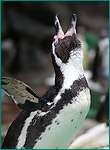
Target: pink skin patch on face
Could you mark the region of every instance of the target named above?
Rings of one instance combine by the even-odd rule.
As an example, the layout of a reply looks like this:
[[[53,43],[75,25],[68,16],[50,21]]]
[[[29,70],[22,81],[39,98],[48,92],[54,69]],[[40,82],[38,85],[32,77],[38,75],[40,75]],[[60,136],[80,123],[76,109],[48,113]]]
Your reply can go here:
[[[62,30],[62,28],[60,28],[58,33],[59,34],[54,36],[55,42],[56,43],[58,43],[58,39],[63,39],[64,38],[64,34]]]
[[[66,37],[71,36],[75,33],[76,34],[75,24],[70,30],[69,29],[65,35],[63,32],[61,27],[59,30],[58,35],[55,35],[54,37],[55,43],[58,43],[58,39],[62,39]]]
[[[66,37],[71,36],[74,34],[76,34],[76,27],[75,29],[76,23],[76,16],[74,13],[73,18],[71,23],[71,27],[66,33],[65,35],[60,24],[59,20],[57,16],[55,17],[56,21],[55,19],[55,24],[57,35],[54,36],[55,43],[57,44],[58,43],[58,39],[62,39]],[[58,31],[57,32],[57,30],[58,30]]]
[[[76,30],[74,25],[70,30],[68,30],[66,34],[65,33],[64,37],[71,36],[75,33],[76,35]]]
[[[63,29],[59,29],[59,33],[58,34],[59,38],[63,39],[64,38],[64,34],[62,30]]]

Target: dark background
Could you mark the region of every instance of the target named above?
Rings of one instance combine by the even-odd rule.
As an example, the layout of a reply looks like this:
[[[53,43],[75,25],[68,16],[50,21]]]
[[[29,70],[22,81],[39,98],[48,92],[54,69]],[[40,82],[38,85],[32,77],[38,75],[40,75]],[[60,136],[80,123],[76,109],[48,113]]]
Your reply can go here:
[[[43,72],[48,74],[53,71],[52,68],[50,54],[51,48],[51,44],[53,39],[54,31],[54,16],[58,13],[64,31],[68,30],[73,13],[76,13],[78,18],[77,26],[85,26],[86,30],[91,32],[99,36],[102,29],[108,29],[109,25],[108,23],[109,15],[109,6],[108,2],[76,2],[71,2],[2,2],[2,17],[1,36],[3,44],[2,44],[8,52],[2,53],[2,75],[8,75],[15,76],[19,73],[28,75],[26,74],[34,73]],[[23,75],[19,75],[19,79]]]
[[[91,33],[100,39],[101,31],[104,29],[109,30],[109,2],[99,1],[92,2],[92,1],[88,2],[82,1],[83,2],[77,1],[66,2],[68,1],[62,2],[31,2],[27,2],[1,2],[1,61],[1,75],[4,76],[13,77],[23,81],[31,86],[38,95],[42,95],[48,90],[49,86],[44,83],[46,78],[51,76],[54,71],[52,65],[50,51],[51,53],[51,46],[55,32],[54,29],[54,18],[57,13],[59,14],[59,18],[62,25],[64,31],[66,32],[70,24],[72,17],[72,13],[76,13],[78,18],[77,23],[77,30],[79,26],[83,26],[87,32]],[[17,115],[20,111],[11,99],[2,93],[2,105],[1,109],[2,121],[1,119],[2,127],[2,141],[11,122],[15,119]],[[96,101],[97,98],[97,92],[93,96]],[[96,67],[91,68],[87,68],[92,70],[96,70]],[[96,108],[97,110],[97,105],[95,103]]]

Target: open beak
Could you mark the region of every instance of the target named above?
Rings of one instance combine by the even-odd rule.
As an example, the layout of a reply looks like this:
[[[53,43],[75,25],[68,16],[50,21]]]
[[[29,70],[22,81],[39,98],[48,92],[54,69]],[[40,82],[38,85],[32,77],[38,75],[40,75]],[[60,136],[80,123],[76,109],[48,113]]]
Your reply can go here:
[[[76,14],[73,14],[73,15],[72,19],[71,24],[67,32],[66,33],[65,35],[64,33],[61,26],[58,18],[58,13],[55,17],[55,28],[56,36],[55,34],[54,38],[57,42],[59,38],[62,39],[68,36],[73,36],[71,35],[76,34],[76,23],[77,19]]]

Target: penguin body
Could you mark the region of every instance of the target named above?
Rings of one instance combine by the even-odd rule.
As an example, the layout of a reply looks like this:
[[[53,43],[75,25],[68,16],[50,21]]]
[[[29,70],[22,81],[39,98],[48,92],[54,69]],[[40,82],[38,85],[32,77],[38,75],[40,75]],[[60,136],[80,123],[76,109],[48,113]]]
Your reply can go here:
[[[8,146],[11,150],[11,148],[20,149],[30,149],[28,148],[35,149],[40,149],[40,148],[44,149],[48,148],[52,149],[56,149],[67,148],[70,143],[80,128],[82,124],[84,119],[86,116],[89,109],[90,103],[90,97],[88,88],[85,88],[85,89],[80,92],[79,92],[78,96],[74,97],[68,102],[62,102],[64,103],[63,105],[61,101],[56,105],[59,105],[57,109],[55,107],[50,110],[49,109],[45,112],[39,110],[31,112],[23,111],[20,114],[12,124],[8,132],[3,145],[3,148],[7,148]]]
[[[11,91],[10,95],[14,95],[15,98],[18,105],[23,110],[15,120],[10,127],[5,138],[2,148],[15,149],[58,149],[67,148],[73,138],[77,133],[81,126],[88,112],[90,105],[90,95],[88,86],[85,76],[84,78],[84,73],[82,63],[83,54],[80,41],[77,39],[75,26],[76,22],[76,15],[73,15],[72,23],[69,29],[65,35],[62,30],[62,29],[57,16],[56,15],[55,21],[56,35],[54,36],[54,40],[52,46],[52,61],[54,66],[55,74],[55,85],[48,90],[42,97],[35,96],[35,92],[34,95],[32,91],[29,86],[27,91],[27,85],[23,86],[23,92],[24,94],[19,94],[21,93],[13,89],[9,90],[12,87],[7,85],[14,79],[10,79],[9,83],[4,81],[7,79],[3,77],[3,83],[2,87],[7,93]],[[19,95],[16,97],[16,93],[24,96],[23,103]],[[34,108],[33,102],[37,104]],[[25,109],[29,107],[31,109]],[[17,83],[19,84],[19,80]],[[22,106],[18,104],[22,104]]]

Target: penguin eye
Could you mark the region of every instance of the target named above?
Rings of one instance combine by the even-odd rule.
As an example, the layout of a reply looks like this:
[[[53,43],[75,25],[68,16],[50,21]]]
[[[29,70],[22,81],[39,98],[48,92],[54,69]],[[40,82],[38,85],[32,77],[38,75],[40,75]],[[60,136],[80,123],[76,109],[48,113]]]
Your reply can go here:
[[[54,41],[54,46],[57,46],[58,45],[58,41]]]

